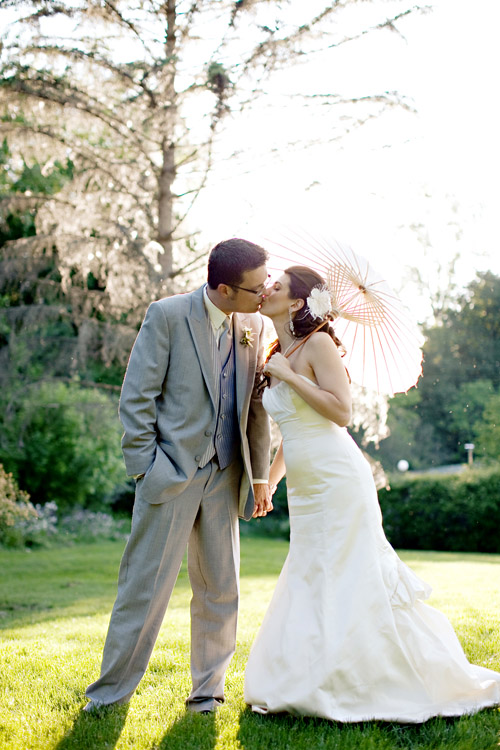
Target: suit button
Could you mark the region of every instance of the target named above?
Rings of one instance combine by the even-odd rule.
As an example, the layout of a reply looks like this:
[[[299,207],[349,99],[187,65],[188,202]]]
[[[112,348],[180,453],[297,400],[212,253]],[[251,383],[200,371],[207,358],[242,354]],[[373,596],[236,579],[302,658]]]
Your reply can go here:
[[[229,377],[228,376],[228,375],[225,371],[223,374],[224,379],[225,378]]]
[[[206,435],[204,436],[210,436],[212,435],[212,431],[210,430],[206,430],[204,434]]]
[[[198,462],[201,460],[201,456],[197,455],[196,457],[195,455],[195,461]]]

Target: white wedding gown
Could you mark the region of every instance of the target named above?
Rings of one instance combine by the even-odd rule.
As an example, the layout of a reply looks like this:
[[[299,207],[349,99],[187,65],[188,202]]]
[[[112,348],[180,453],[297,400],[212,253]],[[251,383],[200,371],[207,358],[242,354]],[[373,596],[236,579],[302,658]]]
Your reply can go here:
[[[347,722],[375,719],[402,722],[422,722],[435,715],[461,715],[500,703],[500,673],[469,664],[447,617],[423,602],[432,590],[399,559],[384,535],[377,495],[370,467],[347,431],[319,415],[284,382],[264,392],[264,406],[279,425],[283,437],[291,531],[289,552],[269,608],[250,653],[245,679],[245,700],[258,712],[287,712]]]

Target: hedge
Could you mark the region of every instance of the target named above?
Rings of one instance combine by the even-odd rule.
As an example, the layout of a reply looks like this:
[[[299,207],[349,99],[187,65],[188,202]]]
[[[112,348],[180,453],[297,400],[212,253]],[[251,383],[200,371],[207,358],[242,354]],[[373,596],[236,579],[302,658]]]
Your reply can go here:
[[[469,470],[457,475],[420,475],[394,479],[389,489],[381,489],[378,494],[383,516],[384,530],[393,547],[410,549],[482,552],[500,552],[500,468],[486,470]]]

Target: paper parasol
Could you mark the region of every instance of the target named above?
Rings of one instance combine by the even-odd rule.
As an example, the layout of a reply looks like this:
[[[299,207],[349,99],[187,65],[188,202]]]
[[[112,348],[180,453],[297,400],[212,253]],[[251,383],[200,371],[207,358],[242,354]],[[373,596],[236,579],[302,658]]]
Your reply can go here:
[[[272,270],[284,270],[288,265],[307,265],[322,275],[328,286],[334,311],[338,314],[334,321],[334,331],[346,349],[344,361],[353,382],[381,394],[392,395],[399,392],[405,392],[416,384],[422,372],[422,347],[423,339],[416,323],[400,299],[380,274],[372,268],[368,260],[354,252],[350,247],[335,240],[297,230],[282,231],[277,235],[265,237],[261,242],[271,255],[269,266]]]

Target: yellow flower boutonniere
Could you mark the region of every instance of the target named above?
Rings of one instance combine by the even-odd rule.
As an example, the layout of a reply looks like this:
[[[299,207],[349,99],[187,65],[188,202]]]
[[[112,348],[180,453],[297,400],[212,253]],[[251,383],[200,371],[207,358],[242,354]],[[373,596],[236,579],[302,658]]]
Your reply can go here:
[[[254,338],[252,329],[248,328],[249,327],[244,327],[243,330],[243,334],[240,340],[240,343],[244,346],[248,346],[252,347]]]

